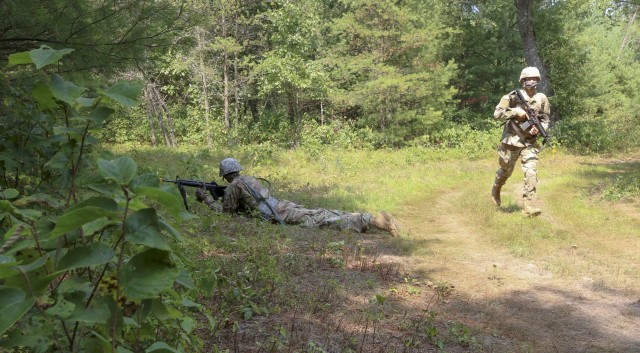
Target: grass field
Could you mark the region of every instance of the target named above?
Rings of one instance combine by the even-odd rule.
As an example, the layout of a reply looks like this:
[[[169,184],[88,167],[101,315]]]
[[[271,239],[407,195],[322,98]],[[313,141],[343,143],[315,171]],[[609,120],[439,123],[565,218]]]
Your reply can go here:
[[[489,193],[497,163],[494,153],[463,150],[436,150],[415,148],[395,151],[276,151],[250,150],[234,153],[249,174],[269,179],[273,195],[312,207],[372,212],[384,209],[395,215],[403,225],[401,238],[393,238],[378,232],[363,234],[270,225],[258,220],[215,214],[189,198],[198,220],[180,226],[188,241],[180,245],[191,262],[193,276],[198,286],[193,295],[204,307],[199,332],[208,352],[631,352],[640,351],[640,160],[628,158],[574,156],[564,152],[543,151],[539,168],[539,202],[544,214],[534,219],[520,215],[522,175],[518,168],[503,189],[503,206],[498,209],[490,202]],[[217,180],[217,162],[233,154],[184,149],[178,150],[114,147],[112,153],[131,155],[142,168],[161,177]]]

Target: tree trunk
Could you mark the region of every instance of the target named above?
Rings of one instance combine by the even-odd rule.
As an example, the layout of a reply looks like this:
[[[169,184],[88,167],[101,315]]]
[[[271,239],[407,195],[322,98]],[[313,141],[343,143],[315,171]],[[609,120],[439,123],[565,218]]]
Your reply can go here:
[[[640,7],[640,5],[638,8],[637,6],[629,22],[629,24],[624,38],[621,44],[618,56],[619,61],[625,48],[629,42],[629,40],[630,34],[633,28],[633,25],[637,17],[638,11]]]
[[[226,130],[227,138],[227,146],[231,147],[231,128],[230,115],[229,92],[229,84],[228,73],[229,69],[228,58],[228,51],[225,47],[223,50],[223,93],[224,125]],[[221,20],[222,38],[227,38],[227,27],[225,15],[225,11],[222,11],[221,16]]]
[[[152,146],[156,147],[156,139],[155,128],[153,122],[153,114],[154,116],[152,104],[153,104],[151,97],[149,96],[149,92],[148,88],[145,88],[143,94],[144,92],[144,96],[147,110],[147,115],[149,123],[150,135]]]
[[[533,8],[534,0],[514,0],[516,8],[518,26],[523,48],[525,59],[528,66],[533,66],[539,69],[542,78],[541,82],[537,89],[549,96],[552,94],[552,89],[550,80],[547,74],[546,66],[544,64],[538,53],[537,45],[534,28],[533,27]]]
[[[286,95],[287,99],[288,115],[292,138],[292,140],[290,143],[290,147],[294,149],[300,146],[300,142],[299,129],[297,100],[297,96],[292,86],[288,84],[286,89],[287,93]]]
[[[200,30],[198,32],[198,52],[199,66],[202,82],[202,90],[203,100],[205,111],[204,117],[205,119],[205,130],[207,142],[207,145],[210,149],[212,146],[212,140],[210,124],[210,105],[208,91],[208,83],[206,73],[206,68],[204,62],[203,54],[204,48],[204,39]]]

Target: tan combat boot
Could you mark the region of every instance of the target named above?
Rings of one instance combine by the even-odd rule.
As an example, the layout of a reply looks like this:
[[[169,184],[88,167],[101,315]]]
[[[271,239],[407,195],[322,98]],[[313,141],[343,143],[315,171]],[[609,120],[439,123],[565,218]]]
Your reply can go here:
[[[380,213],[371,219],[371,226],[390,232],[393,237],[399,236],[399,225],[396,219],[385,211],[381,211]]]
[[[542,213],[541,209],[533,206],[531,201],[525,199],[523,205],[524,206],[522,212],[523,215],[530,217],[538,216]]]
[[[501,204],[501,198],[500,194],[501,190],[501,186],[494,183],[491,192],[491,196],[493,201],[496,206],[500,206]]]

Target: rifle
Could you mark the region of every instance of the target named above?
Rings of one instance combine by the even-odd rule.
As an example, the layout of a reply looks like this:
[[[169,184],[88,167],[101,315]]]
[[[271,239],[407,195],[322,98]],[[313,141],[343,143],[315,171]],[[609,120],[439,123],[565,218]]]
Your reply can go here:
[[[169,182],[177,184],[179,190],[184,202],[185,207],[187,211],[189,210],[186,196],[186,192],[184,186],[200,188],[204,188],[209,191],[209,192],[215,200],[222,199],[224,196],[224,192],[227,186],[219,186],[214,180],[208,183],[203,181],[184,179],[180,179],[177,175],[176,180],[171,180],[159,179],[163,182]]]
[[[539,135],[543,137],[543,146],[549,144],[551,139],[550,134],[546,131],[541,122],[536,112],[530,107],[518,88],[515,91],[518,98],[524,107],[528,117],[527,121],[519,122],[517,123],[520,129],[528,134],[530,130],[534,125],[537,128]]]

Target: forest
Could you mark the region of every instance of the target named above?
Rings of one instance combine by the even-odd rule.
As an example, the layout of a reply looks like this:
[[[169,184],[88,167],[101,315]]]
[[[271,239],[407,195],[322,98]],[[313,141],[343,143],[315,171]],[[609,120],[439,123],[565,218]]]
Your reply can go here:
[[[552,346],[536,344],[546,339],[503,335],[433,305],[447,305],[454,286],[426,275],[433,270],[418,266],[420,275],[408,275],[409,259],[401,265],[376,263],[381,251],[412,258],[426,249],[420,232],[433,231],[410,207],[469,213],[456,219],[430,219],[440,226],[476,221],[473,233],[491,234],[486,241],[503,244],[516,259],[546,259],[545,269],[562,278],[602,275],[595,282],[633,296],[640,293],[636,253],[625,253],[629,248],[586,242],[592,251],[606,250],[625,277],[604,277],[605,262],[564,264],[559,246],[582,250],[572,237],[608,238],[597,231],[612,223],[619,236],[637,243],[637,209],[618,219],[610,204],[636,207],[640,196],[637,153],[640,148],[640,1],[634,0],[0,0],[0,236],[0,348],[13,352],[441,352],[546,352]],[[515,196],[506,196],[506,211],[496,216],[476,196],[489,191],[501,125],[492,115],[502,96],[518,88],[521,69],[536,66],[543,77],[538,89],[549,97],[551,108],[551,144],[545,153],[572,181],[554,172],[547,173],[549,189],[572,193],[546,201],[556,215],[528,222],[540,243],[509,237],[504,230],[519,206]],[[255,220],[212,215],[198,202],[187,212],[177,188],[162,181],[179,175],[208,181],[217,176],[219,159],[237,156],[246,168],[268,178],[282,195],[316,206],[357,210],[387,209],[413,215],[398,217],[419,235],[404,230],[403,239],[359,238],[336,231],[287,230]],[[328,319],[341,300],[357,292],[372,294],[365,309],[343,310],[344,327]],[[396,311],[412,312],[409,302],[398,308],[400,298],[418,301],[421,295],[429,303],[420,315],[396,327]],[[325,272],[357,270],[367,275],[359,279],[305,278],[304,268]],[[637,341],[624,338],[618,347],[594,347],[627,353],[639,347]],[[445,191],[464,199],[457,208],[435,195]],[[597,198],[603,213],[590,213],[583,198]],[[309,280],[308,288],[291,285],[291,279]],[[570,201],[573,214],[563,214],[562,203]]]

